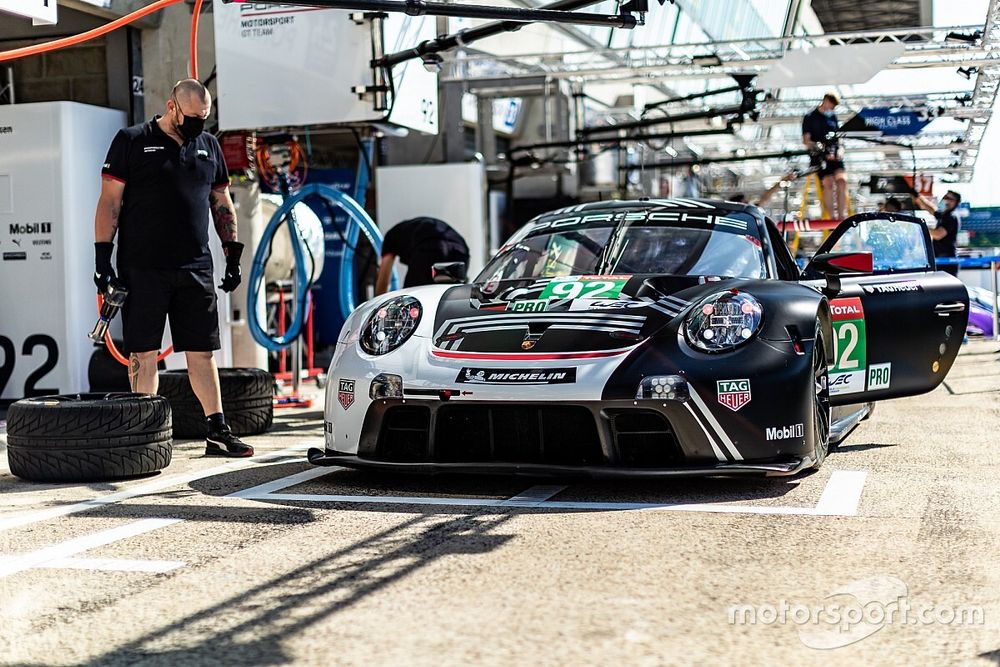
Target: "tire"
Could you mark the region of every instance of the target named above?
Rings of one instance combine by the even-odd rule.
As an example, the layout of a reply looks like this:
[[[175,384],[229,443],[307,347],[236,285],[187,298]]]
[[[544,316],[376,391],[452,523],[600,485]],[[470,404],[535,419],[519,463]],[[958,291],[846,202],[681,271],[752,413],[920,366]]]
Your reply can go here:
[[[18,401],[11,405],[7,417],[8,460],[12,474],[23,479],[41,482],[79,482],[108,481],[149,474],[169,466],[172,454],[170,404],[160,396],[130,393],[107,393],[40,397]]]
[[[827,357],[824,337],[820,321],[816,321],[816,337],[813,352],[812,372],[814,395],[812,403],[813,415],[814,464],[810,467],[814,470],[821,467],[830,450],[830,429],[831,411],[829,390]]]
[[[260,434],[269,430],[273,423],[274,380],[270,373],[256,368],[221,368],[219,372],[220,385],[223,409],[227,423],[236,436],[245,436]],[[185,370],[159,372],[159,394],[169,401],[173,411],[173,433],[175,438],[188,439],[204,438],[208,433],[203,410],[192,389]]]

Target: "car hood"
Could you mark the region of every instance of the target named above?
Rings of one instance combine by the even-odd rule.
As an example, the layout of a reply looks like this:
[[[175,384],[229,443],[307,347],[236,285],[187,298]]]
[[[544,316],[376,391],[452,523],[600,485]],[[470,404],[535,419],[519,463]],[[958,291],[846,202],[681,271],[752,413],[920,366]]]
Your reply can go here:
[[[578,276],[567,278],[500,281],[457,286],[443,294],[436,313],[433,330],[433,344],[444,350],[500,353],[529,351],[533,353],[604,351],[631,347],[655,334],[684,313],[695,302],[734,280],[699,276],[632,275],[628,276]]]

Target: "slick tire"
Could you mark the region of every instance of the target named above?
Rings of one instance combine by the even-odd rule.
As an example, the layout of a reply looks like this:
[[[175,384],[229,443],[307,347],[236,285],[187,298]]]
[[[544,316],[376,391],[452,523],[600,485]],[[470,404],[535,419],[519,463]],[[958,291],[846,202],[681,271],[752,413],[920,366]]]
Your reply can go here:
[[[222,404],[226,422],[236,436],[258,435],[269,430],[273,423],[274,380],[270,373],[256,368],[221,368],[219,374]],[[179,439],[194,439],[203,438],[208,434],[204,412],[192,389],[186,370],[160,371],[158,393],[169,401],[173,411],[173,436]]]
[[[824,337],[820,322],[816,321],[816,337],[813,352],[812,374],[814,395],[813,400],[813,420],[814,462],[812,466],[813,470],[820,468],[827,456],[831,448],[830,437],[830,425],[831,415],[827,360],[827,356]]]
[[[170,404],[160,396],[132,393],[89,394],[39,397],[17,401],[10,406],[7,418],[8,460],[11,471],[16,477],[37,482],[83,482],[108,481],[150,474],[169,466],[172,454]]]

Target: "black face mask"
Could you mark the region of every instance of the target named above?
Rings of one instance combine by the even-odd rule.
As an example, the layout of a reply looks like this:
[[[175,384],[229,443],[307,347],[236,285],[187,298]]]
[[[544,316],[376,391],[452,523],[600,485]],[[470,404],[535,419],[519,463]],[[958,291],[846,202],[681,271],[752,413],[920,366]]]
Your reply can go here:
[[[206,119],[196,116],[190,116],[181,114],[182,122],[176,125],[177,131],[185,141],[193,141],[203,132],[206,123]],[[176,111],[180,112],[179,106]]]

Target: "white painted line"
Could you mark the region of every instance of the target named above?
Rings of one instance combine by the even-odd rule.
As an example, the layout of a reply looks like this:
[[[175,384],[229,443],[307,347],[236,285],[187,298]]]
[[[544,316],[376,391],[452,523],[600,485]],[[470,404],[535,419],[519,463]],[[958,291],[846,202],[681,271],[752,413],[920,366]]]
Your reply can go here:
[[[138,560],[107,558],[80,558],[68,557],[51,560],[37,566],[41,569],[69,569],[99,571],[121,571],[136,572],[165,573],[186,565],[183,561],[151,560]],[[13,560],[18,556],[0,555],[0,565]]]
[[[339,467],[314,467],[299,473],[272,481],[267,483],[230,494],[226,497],[247,498],[258,498],[279,490],[300,484],[336,471],[344,469]]]
[[[113,504],[135,497],[154,494],[165,489],[186,484],[196,480],[242,469],[266,465],[272,465],[283,461],[274,461],[304,451],[309,445],[299,445],[249,459],[243,459],[196,472],[162,477],[154,481],[103,496],[80,502],[17,515],[0,520],[0,532],[92,509],[96,507]]]
[[[180,522],[183,519],[151,518],[137,521],[96,533],[76,538],[15,557],[0,565],[0,578],[73,556],[92,549],[155,530]]]
[[[838,470],[833,472],[815,508],[816,513],[820,515],[841,516],[856,516],[861,496],[867,477],[867,471],[844,471]]]
[[[550,485],[538,485],[530,488],[518,495],[507,500],[505,504],[517,506],[535,506],[543,503],[561,492],[567,488],[566,486]]]
[[[833,471],[815,507],[803,507],[760,505],[735,505],[728,502],[706,503],[647,503],[572,501],[552,501],[548,499],[567,488],[562,486],[537,486],[509,499],[402,496],[344,495],[280,493],[274,492],[326,474],[330,470],[322,469],[302,472],[228,496],[246,499],[324,503],[379,504],[422,506],[481,507],[515,507],[591,511],[669,511],[740,514],[816,516],[856,516],[867,473],[863,471]]]

